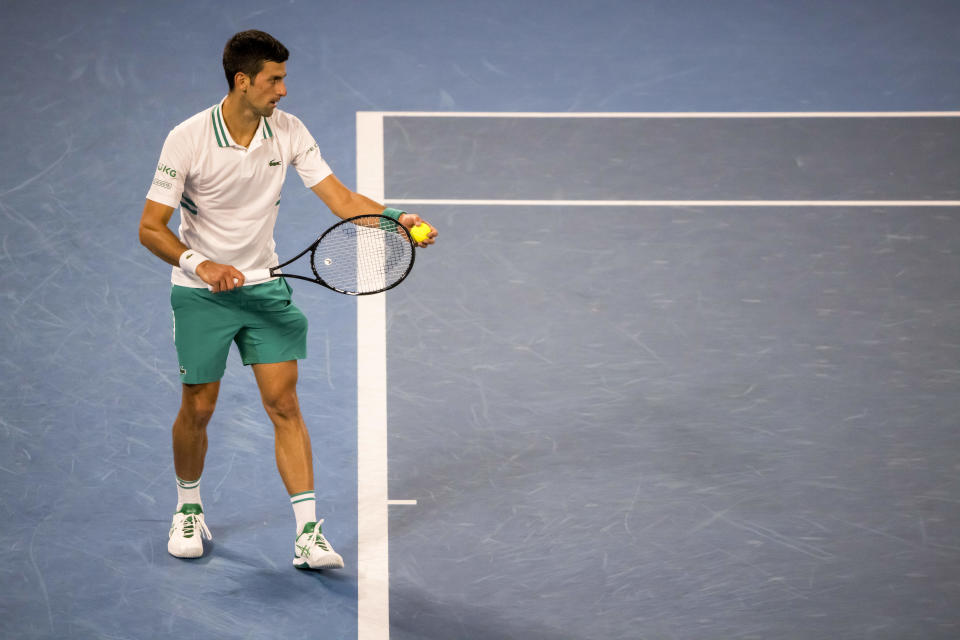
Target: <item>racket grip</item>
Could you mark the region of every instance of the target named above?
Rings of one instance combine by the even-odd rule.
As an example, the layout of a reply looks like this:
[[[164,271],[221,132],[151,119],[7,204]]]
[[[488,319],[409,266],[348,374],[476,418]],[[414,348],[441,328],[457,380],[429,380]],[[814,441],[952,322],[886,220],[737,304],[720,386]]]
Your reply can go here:
[[[244,272],[245,283],[248,284],[255,282],[265,281],[273,277],[269,268],[265,268],[263,269],[255,269]]]

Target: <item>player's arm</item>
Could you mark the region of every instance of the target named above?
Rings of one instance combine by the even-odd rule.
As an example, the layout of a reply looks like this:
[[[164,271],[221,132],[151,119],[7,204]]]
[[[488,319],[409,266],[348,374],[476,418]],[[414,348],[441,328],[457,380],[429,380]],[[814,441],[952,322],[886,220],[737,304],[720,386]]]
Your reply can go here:
[[[379,214],[384,210],[385,206],[349,189],[339,181],[335,175],[331,174],[310,188],[326,205],[334,214],[343,219],[355,216],[369,214]],[[404,213],[399,217],[399,222],[408,228],[415,226],[426,221],[416,214],[410,213]],[[424,247],[435,242],[437,235],[436,228],[431,225],[430,235],[417,245]]]
[[[151,200],[146,199],[139,227],[139,240],[146,248],[169,264],[181,267],[180,258],[188,249],[168,227],[174,208]],[[206,259],[195,266],[196,275],[212,286],[214,292],[232,289],[237,286],[242,286],[244,281],[243,274],[231,265],[223,265]]]
[[[139,241],[154,254],[171,265],[179,266],[179,256],[188,249],[167,226],[175,208],[147,199],[141,218],[139,226]]]

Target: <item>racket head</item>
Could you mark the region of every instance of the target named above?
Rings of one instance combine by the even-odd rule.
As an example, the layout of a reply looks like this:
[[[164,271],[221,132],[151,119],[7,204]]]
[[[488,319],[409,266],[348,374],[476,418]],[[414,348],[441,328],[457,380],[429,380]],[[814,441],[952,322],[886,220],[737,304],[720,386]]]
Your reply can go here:
[[[377,214],[368,214],[345,219],[326,230],[310,249],[310,264],[317,282],[337,292],[355,296],[382,293],[400,284],[412,270],[415,258],[415,244],[407,228],[392,218]]]

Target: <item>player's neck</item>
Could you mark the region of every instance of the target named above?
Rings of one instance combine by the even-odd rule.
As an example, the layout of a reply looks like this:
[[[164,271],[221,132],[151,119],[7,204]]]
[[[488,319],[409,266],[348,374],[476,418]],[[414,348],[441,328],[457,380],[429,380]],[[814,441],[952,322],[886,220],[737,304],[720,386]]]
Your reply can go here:
[[[224,101],[222,111],[223,119],[232,138],[238,145],[248,147],[259,126],[260,117],[240,96],[231,91]]]

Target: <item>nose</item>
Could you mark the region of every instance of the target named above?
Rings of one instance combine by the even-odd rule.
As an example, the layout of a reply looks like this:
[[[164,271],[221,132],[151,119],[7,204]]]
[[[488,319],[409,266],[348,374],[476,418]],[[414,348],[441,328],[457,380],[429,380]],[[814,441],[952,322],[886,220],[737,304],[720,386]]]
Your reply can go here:
[[[287,95],[287,91],[285,85],[285,83],[281,81],[279,84],[279,97],[283,97]]]

